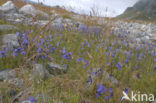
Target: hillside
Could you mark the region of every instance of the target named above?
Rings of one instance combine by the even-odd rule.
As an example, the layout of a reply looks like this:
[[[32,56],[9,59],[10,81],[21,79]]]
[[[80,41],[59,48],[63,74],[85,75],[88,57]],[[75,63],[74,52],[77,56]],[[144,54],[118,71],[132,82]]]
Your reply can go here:
[[[139,1],[132,7],[127,8],[124,13],[118,16],[120,18],[133,19],[142,20],[155,21],[156,19],[156,1],[154,0],[141,0]]]
[[[130,20],[128,21],[121,19],[81,15],[71,12],[59,7],[51,7],[30,2],[23,2],[19,0],[0,0],[0,103],[120,103],[139,102],[146,102],[145,99],[139,99],[133,100],[130,94],[137,90],[137,95],[142,95],[147,94],[147,102],[154,102],[156,94],[155,90],[156,88],[156,25],[151,22],[138,22]],[[131,99],[123,99],[123,93],[128,95]]]

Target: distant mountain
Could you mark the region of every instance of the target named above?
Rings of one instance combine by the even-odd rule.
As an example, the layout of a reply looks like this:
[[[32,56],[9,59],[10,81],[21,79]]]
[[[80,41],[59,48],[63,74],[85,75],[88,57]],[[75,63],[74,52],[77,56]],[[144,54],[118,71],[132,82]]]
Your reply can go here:
[[[116,17],[130,19],[146,20],[156,20],[156,0],[141,0],[139,1],[135,4],[134,5],[133,7],[129,7],[126,9],[124,13]]]

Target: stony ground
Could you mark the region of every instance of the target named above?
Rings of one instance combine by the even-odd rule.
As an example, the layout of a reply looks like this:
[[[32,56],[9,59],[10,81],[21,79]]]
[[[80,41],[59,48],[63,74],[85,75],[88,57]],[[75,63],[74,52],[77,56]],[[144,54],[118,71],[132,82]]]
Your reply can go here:
[[[1,15],[0,24],[0,40],[1,38],[0,47],[0,103],[60,103],[121,103],[122,91],[128,92],[137,90],[143,93],[151,93],[155,95],[156,69],[156,25],[151,23],[142,23],[119,20],[109,20],[102,18],[93,17],[77,15],[75,14],[67,16],[63,16],[54,11],[50,14],[37,9],[32,4],[27,4],[19,8],[11,1],[9,1],[0,6]],[[124,100],[122,102],[128,103],[128,101]]]

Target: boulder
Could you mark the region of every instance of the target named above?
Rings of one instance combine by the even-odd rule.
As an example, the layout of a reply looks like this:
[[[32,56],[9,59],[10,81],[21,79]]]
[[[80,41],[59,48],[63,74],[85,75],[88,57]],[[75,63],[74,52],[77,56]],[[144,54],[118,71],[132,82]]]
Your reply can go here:
[[[18,11],[21,13],[25,13],[23,14],[29,15],[36,16],[36,11],[35,7],[29,4],[28,4],[24,6]]]
[[[10,69],[6,69],[0,72],[0,81],[8,80],[14,78],[15,78],[16,74],[15,71],[9,70]]]
[[[12,86],[18,88],[16,87],[20,88],[24,85],[24,81],[22,79],[16,78],[12,78],[8,80],[9,87],[10,86]]]
[[[58,17],[51,23],[57,24],[61,24],[65,23],[62,17]]]
[[[50,19],[50,18],[49,14],[46,13],[40,10],[37,10],[36,12],[37,14],[35,15],[38,15],[38,18],[44,20]]]
[[[100,68],[93,68],[88,71],[88,75],[89,79],[87,83],[87,87],[90,87],[98,77],[102,75],[103,77],[102,82],[103,80],[103,83],[111,82],[113,84],[118,85],[119,83],[117,79],[109,74],[109,73],[105,71]]]
[[[23,20],[27,18],[22,14],[14,13],[8,13],[10,14],[5,14],[5,19],[10,22],[12,22],[18,19]]]
[[[45,20],[39,20],[35,22],[34,21],[34,25],[38,27],[43,27],[51,21]]]
[[[48,71],[46,69],[42,64],[34,64],[33,67],[33,73],[34,79],[40,81],[40,80],[44,80],[48,78],[50,76]]]
[[[9,1],[7,2],[0,7],[0,11],[4,12],[5,13],[17,13],[18,11],[17,7],[16,7],[12,1]]]
[[[50,16],[46,13],[40,10],[36,10],[36,8],[32,5],[28,4],[24,6],[18,11],[21,13],[28,15],[34,16],[38,16],[38,19],[42,19],[46,20],[50,18]]]
[[[67,70],[68,69],[64,66],[57,64],[55,64],[51,62],[47,64],[46,68],[49,72],[50,74],[57,75],[63,73],[65,73]]]
[[[0,26],[0,31],[5,30],[18,30],[18,28],[16,26],[3,24],[1,25]]]
[[[3,48],[8,48],[10,51],[12,49],[20,46],[19,41],[19,37],[15,34],[8,34],[4,35],[4,36],[2,40],[3,47],[2,45]]]

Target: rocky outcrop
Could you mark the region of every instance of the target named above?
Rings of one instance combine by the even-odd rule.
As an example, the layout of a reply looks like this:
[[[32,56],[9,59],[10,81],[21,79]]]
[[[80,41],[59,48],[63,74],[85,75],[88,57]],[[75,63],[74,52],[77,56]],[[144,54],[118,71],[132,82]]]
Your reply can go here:
[[[16,7],[12,1],[9,1],[7,2],[0,7],[0,11],[4,12],[5,13],[17,13],[18,11],[17,7]]]
[[[6,69],[2,71],[0,71],[0,81],[2,81],[10,79],[15,78],[16,74],[15,71],[7,69]]]
[[[20,46],[19,41],[19,39],[17,35],[15,34],[8,34],[4,35],[4,36],[2,40],[2,45],[3,43],[2,47],[4,48],[8,48],[10,50],[19,46]]]
[[[104,69],[98,68],[93,68],[88,71],[88,75],[89,79],[87,83],[87,87],[90,87],[90,85],[94,84],[95,80],[99,77],[102,76],[105,78],[102,79],[102,83],[106,83],[111,82],[113,84],[118,85],[119,83],[117,79],[109,74],[108,72],[103,70]]]
[[[136,40],[140,42],[152,42],[149,40],[156,41],[156,37],[155,39],[156,33],[156,25],[152,24],[142,24],[130,22],[118,21],[116,22],[115,22],[112,29],[113,29],[113,34],[122,36],[126,36],[124,35],[128,36],[128,38],[132,40]],[[154,43],[155,45],[155,42]]]
[[[51,62],[52,63],[48,63],[47,66],[47,70],[48,70],[50,74],[55,75],[61,74],[67,72],[67,68],[64,66],[57,64],[55,64]]]
[[[47,79],[49,77],[49,73],[43,65],[39,64],[34,64],[33,67],[33,73],[34,79],[38,81]]]
[[[24,6],[19,10],[19,12],[27,15],[36,16],[41,16],[45,18],[43,19],[49,19],[49,15],[46,13],[42,11],[38,10],[35,10],[37,9],[33,6],[29,4],[28,4]]]
[[[36,11],[35,7],[31,6],[33,5],[28,4],[24,6],[18,11],[21,13],[23,13],[29,15],[36,16]]]
[[[0,26],[0,31],[5,30],[18,30],[18,28],[16,26],[3,24],[1,25]]]
[[[16,24],[33,25],[38,27],[42,27],[46,25],[48,22],[49,24],[50,18],[54,18],[56,16],[59,16],[54,19],[56,20],[52,21],[51,25],[52,27],[54,26],[71,25],[75,27],[77,27],[83,23],[81,23],[70,19],[64,18],[62,17],[55,13],[57,12],[51,11],[53,12],[51,16],[51,17],[46,13],[40,10],[37,10],[33,5],[27,4],[22,7],[18,10],[15,6],[12,1],[7,2],[9,3],[4,4],[4,6],[2,5],[3,8],[9,8],[6,6],[11,5],[11,8],[6,11],[10,11],[8,10],[20,11],[18,12],[4,12],[1,14],[3,18],[4,19],[12,23]]]

